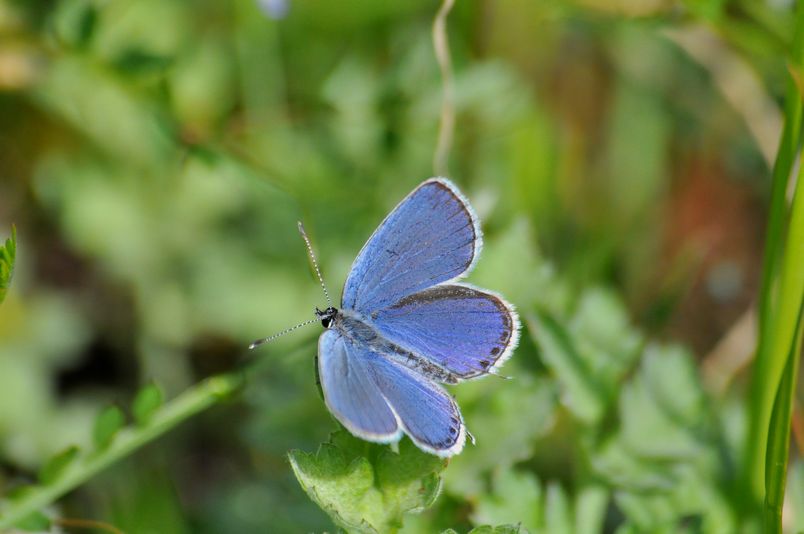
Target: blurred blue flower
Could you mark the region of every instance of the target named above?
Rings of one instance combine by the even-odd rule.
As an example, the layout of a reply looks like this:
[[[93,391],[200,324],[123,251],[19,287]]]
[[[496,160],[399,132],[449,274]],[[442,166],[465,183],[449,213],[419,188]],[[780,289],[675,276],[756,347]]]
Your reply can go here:
[[[270,18],[275,19],[281,19],[285,17],[289,9],[289,4],[288,0],[257,0],[257,3],[262,12]]]

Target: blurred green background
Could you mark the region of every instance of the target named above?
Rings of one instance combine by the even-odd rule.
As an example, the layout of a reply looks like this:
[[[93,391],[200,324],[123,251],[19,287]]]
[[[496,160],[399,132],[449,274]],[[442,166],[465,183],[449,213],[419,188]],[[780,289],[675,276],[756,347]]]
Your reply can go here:
[[[299,532],[333,530],[332,522],[301,490],[286,461],[291,447],[312,451],[336,428],[316,390],[313,360],[317,326],[292,334],[251,355],[244,350],[250,341],[307,319],[324,298],[310,270],[295,221],[304,220],[331,290],[338,293],[353,258],[384,215],[432,171],[442,90],[429,32],[438,3],[286,0],[0,0],[0,236],[16,225],[20,240],[15,278],[0,315],[0,489],[28,480],[47,457],[71,444],[87,443],[97,409],[111,402],[128,403],[139,386],[154,380],[171,397],[205,377],[231,369],[247,357],[271,360],[238,400],[210,410],[84,485],[57,505],[59,515],[102,520],[130,533]],[[534,532],[747,532],[756,527],[736,478],[743,438],[746,359],[753,349],[750,324],[744,320],[757,292],[771,160],[780,131],[779,103],[792,20],[787,2],[646,0],[459,0],[447,24],[455,71],[457,123],[450,176],[470,199],[483,221],[487,247],[470,282],[501,292],[518,306],[525,324],[521,345],[504,371],[516,379],[475,381],[453,388],[477,441],[446,469],[443,494],[432,509],[405,522],[409,533],[515,522]],[[786,525],[804,529],[804,466],[794,463]],[[748,338],[725,349],[718,343],[731,331]]]

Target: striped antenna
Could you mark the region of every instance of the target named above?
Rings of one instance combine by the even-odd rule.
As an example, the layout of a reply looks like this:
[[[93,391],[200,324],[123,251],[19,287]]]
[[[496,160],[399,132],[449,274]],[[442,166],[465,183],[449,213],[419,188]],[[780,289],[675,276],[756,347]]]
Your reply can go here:
[[[314,267],[317,276],[319,280],[327,301],[329,307],[331,307],[332,303],[326,286],[323,279],[312,247],[301,220],[298,223],[298,228],[305,242],[309,255]]]
[[[317,317],[286,329],[278,333],[268,337],[261,339],[256,340],[249,345],[250,350],[255,348],[263,344],[271,341],[286,334],[304,326],[311,324],[320,320]]]
[[[298,227],[299,231],[306,245],[309,256],[313,264],[316,273],[326,298],[329,307],[332,307],[331,300],[319,268],[312,246],[301,221],[298,221]],[[266,338],[256,340],[249,345],[249,349],[253,349],[263,344],[271,341],[304,326],[323,320],[322,319],[324,313],[317,310],[316,318],[308,320]]]

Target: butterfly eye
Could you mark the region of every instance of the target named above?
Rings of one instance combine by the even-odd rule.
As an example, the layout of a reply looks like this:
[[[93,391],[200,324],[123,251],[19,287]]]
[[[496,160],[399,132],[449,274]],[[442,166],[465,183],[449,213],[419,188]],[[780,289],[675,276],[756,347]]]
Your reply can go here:
[[[332,324],[338,312],[336,308],[330,306],[323,311],[317,308],[315,313],[321,322],[323,327],[328,329]]]

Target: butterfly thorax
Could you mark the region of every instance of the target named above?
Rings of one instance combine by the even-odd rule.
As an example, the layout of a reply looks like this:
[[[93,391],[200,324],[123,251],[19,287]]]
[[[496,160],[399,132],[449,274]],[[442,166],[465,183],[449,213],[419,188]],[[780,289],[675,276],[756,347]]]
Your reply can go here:
[[[368,346],[375,352],[401,364],[431,379],[442,383],[453,384],[459,383],[457,376],[426,358],[386,339],[371,324],[369,320],[354,310],[348,309],[337,310],[329,307],[324,313],[331,309],[335,312],[326,325],[322,314],[322,324],[327,328],[334,328],[345,337],[355,343]]]

